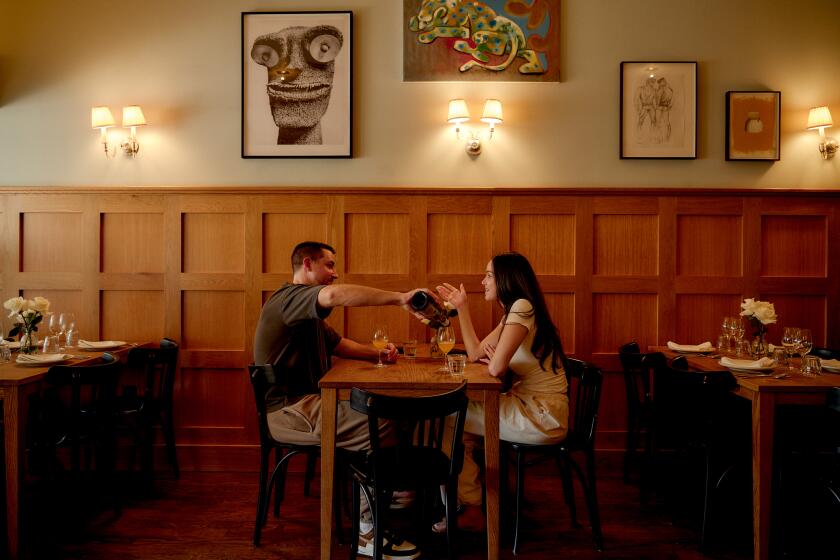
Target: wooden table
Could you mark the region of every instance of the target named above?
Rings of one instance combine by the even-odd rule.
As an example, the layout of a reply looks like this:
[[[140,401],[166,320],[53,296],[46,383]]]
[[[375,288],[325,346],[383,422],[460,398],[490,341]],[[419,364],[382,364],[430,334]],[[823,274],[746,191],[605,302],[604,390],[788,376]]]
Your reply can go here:
[[[825,406],[826,394],[831,387],[840,386],[840,375],[824,372],[821,376],[813,377],[804,376],[795,371],[786,378],[735,376],[738,385],[734,392],[752,402],[752,447],[754,559],[766,560],[770,555],[772,468],[775,417],[776,405],[791,404]],[[717,371],[725,369],[718,362],[719,358],[713,358],[700,355],[686,355],[690,369],[704,371]],[[650,351],[659,351],[669,357],[678,355],[664,347],[651,347]],[[779,367],[777,372],[785,371],[786,367]]]
[[[363,361],[335,359],[332,368],[320,381],[322,403],[321,468],[321,560],[329,560],[332,548],[333,494],[333,481],[335,446],[336,411],[338,400],[349,400],[351,388],[356,387],[397,395],[412,395],[435,394],[454,389],[465,379],[467,383],[467,393],[470,399],[484,403],[485,425],[485,469],[488,560],[498,560],[499,550],[499,396],[502,385],[501,380],[490,376],[484,364],[468,363],[463,378],[457,378],[436,370],[443,366],[443,359],[428,359],[428,348],[421,347],[418,351],[418,358],[411,360],[400,357],[398,362],[385,368],[376,368],[372,363]]]
[[[26,366],[14,363],[18,353],[12,353],[12,362],[0,362],[0,397],[3,407],[5,466],[6,514],[8,558],[12,560],[21,557],[20,536],[20,498],[25,465],[25,453],[27,406],[27,397],[38,391],[40,383],[51,365]],[[74,359],[62,362],[62,364],[78,365],[97,361],[104,352],[77,352]],[[126,345],[109,352],[118,356],[125,355],[132,346]]]

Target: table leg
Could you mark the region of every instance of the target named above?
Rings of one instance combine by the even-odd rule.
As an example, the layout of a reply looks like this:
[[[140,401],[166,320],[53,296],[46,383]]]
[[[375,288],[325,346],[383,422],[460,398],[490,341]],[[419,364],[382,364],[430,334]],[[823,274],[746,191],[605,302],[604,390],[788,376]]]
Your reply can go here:
[[[499,392],[491,390],[487,390],[484,397],[485,453],[486,514],[487,524],[487,532],[488,560],[497,560],[499,556],[499,491],[500,487],[499,472],[500,450],[499,419]]]
[[[6,507],[6,517],[8,548],[8,559],[13,560],[19,558],[19,498],[20,494],[21,466],[20,461],[22,457],[20,446],[22,441],[20,430],[21,426],[19,395],[18,387],[8,386],[2,390],[4,433],[5,473]]]
[[[321,513],[320,524],[321,529],[320,542],[320,556],[322,560],[330,560],[332,546],[333,488],[335,452],[337,400],[337,389],[321,389],[321,395],[321,475],[320,509]]]
[[[753,485],[754,554],[755,560],[765,560],[769,558],[770,538],[772,474],[774,425],[775,407],[775,394],[768,392],[758,392],[752,402],[753,452],[752,463]]]

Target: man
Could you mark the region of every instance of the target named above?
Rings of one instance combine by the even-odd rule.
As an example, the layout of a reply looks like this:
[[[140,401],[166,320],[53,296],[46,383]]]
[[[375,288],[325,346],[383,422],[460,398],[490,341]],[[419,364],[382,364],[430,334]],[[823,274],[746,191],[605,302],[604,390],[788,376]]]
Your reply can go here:
[[[263,306],[256,331],[254,345],[254,364],[274,364],[279,383],[270,393],[268,420],[269,430],[275,439],[293,444],[318,445],[321,438],[321,403],[318,382],[331,365],[331,356],[375,360],[379,355],[376,349],[342,337],[324,321],[334,307],[343,306],[399,305],[407,309],[411,297],[417,290],[402,293],[349,284],[331,285],[338,277],[335,267],[335,250],[325,243],[308,241],[298,244],[292,252],[293,281],[279,288]],[[336,422],[336,446],[353,451],[368,448],[369,442],[366,416],[351,409],[349,402],[339,401]],[[385,558],[416,558],[421,552],[411,543],[392,538]],[[372,556],[372,527],[369,516],[363,511],[360,533],[359,554]],[[384,351],[384,361],[395,362],[397,355],[396,347],[389,342]]]

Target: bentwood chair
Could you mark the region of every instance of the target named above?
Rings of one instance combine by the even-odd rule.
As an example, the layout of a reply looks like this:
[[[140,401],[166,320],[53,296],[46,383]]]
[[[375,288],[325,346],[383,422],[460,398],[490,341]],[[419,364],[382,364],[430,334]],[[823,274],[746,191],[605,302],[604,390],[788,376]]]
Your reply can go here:
[[[660,473],[671,482],[671,490],[674,503],[693,503],[690,492],[686,495],[684,490],[699,486],[703,488],[700,521],[700,549],[705,549],[709,541],[710,528],[715,518],[716,499],[726,485],[734,478],[738,468],[748,472],[750,443],[749,412],[742,402],[730,393],[738,385],[729,371],[689,371],[685,356],[677,357],[669,363],[661,353],[652,353],[643,360],[653,369],[655,398],[654,413],[654,451],[658,477]],[[698,464],[698,456],[704,473],[696,479],[692,477],[692,467]],[[663,469],[663,458],[670,453],[673,462]]]
[[[141,463],[143,474],[151,480],[153,473],[153,449],[155,424],[159,424],[164,438],[167,459],[172,468],[174,477],[179,479],[179,467],[177,459],[173,414],[173,395],[179,347],[175,341],[164,337],[157,347],[134,347],[128,353],[128,369],[142,374],[142,386],[139,391],[135,385],[124,386],[122,394],[116,399],[115,412],[119,423],[128,425],[133,429],[137,443],[141,453]]]
[[[569,428],[566,439],[556,444],[546,445],[535,445],[511,442],[504,443],[514,453],[516,485],[513,553],[517,554],[520,541],[520,530],[525,488],[525,471],[527,467],[553,458],[556,462],[561,475],[565,499],[569,508],[573,525],[578,526],[572,472],[577,475],[584,491],[596,550],[603,551],[603,543],[596,487],[595,456],[595,439],[603,376],[601,369],[594,365],[576,359],[567,359],[565,373],[569,382],[569,394],[575,397],[569,401],[571,406]],[[583,454],[584,464],[583,469],[574,458],[575,453]]]
[[[280,505],[284,498],[284,491],[286,471],[291,458],[301,454],[307,456],[307,471],[304,490],[306,496],[311,477],[310,469],[314,469],[315,461],[320,455],[320,445],[302,445],[292,444],[274,439],[268,427],[266,396],[270,388],[277,385],[278,381],[273,365],[253,365],[249,365],[249,376],[254,394],[260,440],[260,466],[258,499],[253,541],[254,546],[260,545],[262,527],[266,524],[272,488],[275,492],[274,516],[279,517]],[[334,507],[336,524],[340,543],[342,533],[339,507]],[[277,452],[275,464],[269,477],[269,467],[272,451]],[[338,485],[335,485],[336,489],[333,499],[340,498]],[[337,461],[342,460],[342,454],[336,454]],[[336,468],[336,477],[342,469]]]
[[[648,487],[649,465],[651,461],[653,429],[652,421],[653,409],[653,397],[651,387],[652,370],[644,360],[645,353],[641,353],[638,343],[634,341],[623,345],[619,349],[619,358],[622,366],[625,385],[627,413],[627,422],[626,445],[623,470],[624,482],[629,484],[633,465],[639,465],[639,475],[642,501],[645,501]],[[639,461],[637,451],[642,434],[644,434],[643,451],[643,460]]]
[[[350,559],[356,558],[359,539],[359,509],[362,492],[371,506],[374,526],[373,560],[382,560],[385,549],[383,538],[393,491],[412,490],[424,493],[422,503],[426,504],[429,496],[436,496],[442,486],[446,491],[447,552],[450,559],[456,556],[455,546],[457,529],[456,501],[458,476],[463,465],[463,443],[462,438],[468,401],[465,381],[456,389],[439,395],[408,397],[383,395],[356,388],[352,389],[350,402],[353,409],[368,416],[370,439],[370,449],[364,457],[349,464],[353,481],[351,514],[352,526]],[[396,428],[395,444],[385,443],[379,432],[380,420],[389,420]],[[453,437],[446,450],[444,434],[446,419],[454,416]],[[432,518],[423,517],[424,526],[431,527]]]
[[[121,365],[115,356],[105,352],[100,362],[92,365],[57,365],[50,368],[44,378],[44,387],[39,398],[33,401],[30,416],[31,435],[30,446],[31,466],[48,480],[69,480],[72,484],[62,489],[83,492],[89,482],[99,486],[117,510],[119,506],[114,486],[114,469],[115,445],[113,404]],[[69,471],[63,464],[58,451],[69,448],[70,462]],[[93,467],[96,472],[90,477],[86,476]],[[84,472],[82,468],[82,456],[84,456]]]

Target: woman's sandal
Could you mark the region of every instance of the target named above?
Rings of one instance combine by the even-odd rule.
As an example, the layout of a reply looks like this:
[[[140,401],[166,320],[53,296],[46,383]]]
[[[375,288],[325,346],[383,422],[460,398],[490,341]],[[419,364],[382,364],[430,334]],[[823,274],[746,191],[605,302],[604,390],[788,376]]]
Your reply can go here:
[[[484,532],[486,529],[486,520],[484,514],[479,506],[469,506],[459,505],[455,515],[458,515],[458,529],[470,532]],[[447,529],[446,518],[432,525],[432,532],[439,534],[446,533]]]

